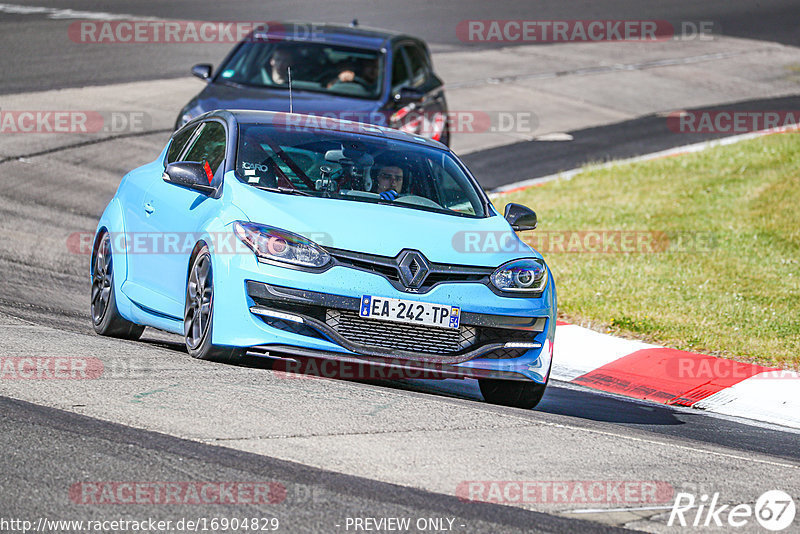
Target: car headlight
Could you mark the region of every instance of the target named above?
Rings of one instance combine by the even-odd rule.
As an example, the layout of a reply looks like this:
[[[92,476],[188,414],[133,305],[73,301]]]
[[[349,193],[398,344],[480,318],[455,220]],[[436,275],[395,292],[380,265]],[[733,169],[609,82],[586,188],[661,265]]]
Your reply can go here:
[[[501,265],[491,276],[491,281],[494,286],[501,291],[505,292],[522,293],[538,293],[544,290],[547,283],[547,269],[543,260],[530,258],[524,259],[514,260]]]
[[[254,252],[259,261],[270,263],[281,263],[313,268],[321,268],[330,262],[330,256],[324,249],[302,236],[274,227],[243,221],[235,221],[234,226],[234,234]]]

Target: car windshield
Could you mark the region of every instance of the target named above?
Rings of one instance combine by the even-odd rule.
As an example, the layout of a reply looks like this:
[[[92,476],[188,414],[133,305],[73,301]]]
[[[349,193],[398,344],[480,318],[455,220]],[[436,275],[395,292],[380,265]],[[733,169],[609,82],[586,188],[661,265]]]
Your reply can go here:
[[[279,42],[281,43],[257,42],[244,42],[226,63],[221,66],[218,80],[251,86],[288,89],[289,73],[291,68],[292,89],[328,93],[366,99],[377,99],[380,95],[382,85],[383,55],[375,50],[351,48],[317,43]]]
[[[288,122],[284,125],[240,124],[236,167],[237,179],[252,186],[277,192],[352,201],[394,205],[407,208],[467,217],[486,217],[486,210],[482,195],[456,159],[446,151],[409,142],[344,132],[296,127]],[[278,117],[305,117],[298,115],[283,115]]]

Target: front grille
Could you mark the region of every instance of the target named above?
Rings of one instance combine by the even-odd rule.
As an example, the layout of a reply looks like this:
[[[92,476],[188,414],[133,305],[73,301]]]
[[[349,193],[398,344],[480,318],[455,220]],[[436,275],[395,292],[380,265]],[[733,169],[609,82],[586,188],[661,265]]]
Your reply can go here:
[[[375,261],[375,258],[365,255],[347,254],[341,253],[334,249],[326,249],[340,264],[346,266],[378,274],[391,281],[398,282],[399,278],[397,267],[393,260],[389,258],[384,258],[385,261]]]
[[[340,249],[329,248],[326,249],[339,265],[345,266],[377,274],[382,276],[399,289],[404,289],[399,274],[399,261],[403,252],[394,257],[381,256],[370,254],[353,252]],[[426,292],[438,283],[471,282],[481,283],[488,282],[489,276],[494,272],[494,268],[431,263],[428,274],[422,280],[421,284],[417,289],[421,292]],[[414,259],[408,267],[413,278],[422,266]]]
[[[463,282],[471,282],[482,283],[487,278],[487,274],[483,273],[475,273],[457,272],[453,273],[445,272],[431,272],[425,280],[425,285],[432,286],[438,283]]]
[[[474,345],[478,337],[476,328],[471,326],[462,326],[457,329],[448,329],[398,323],[361,318],[356,312],[344,310],[327,309],[325,323],[352,343],[415,352],[422,352],[436,354],[449,354],[461,351]]]

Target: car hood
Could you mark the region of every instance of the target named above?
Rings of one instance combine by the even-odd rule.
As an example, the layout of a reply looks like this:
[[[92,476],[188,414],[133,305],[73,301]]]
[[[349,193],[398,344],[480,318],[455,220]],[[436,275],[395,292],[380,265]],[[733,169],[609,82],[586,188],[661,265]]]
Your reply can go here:
[[[218,109],[241,109],[289,112],[289,94],[287,90],[241,86],[229,86],[219,83],[210,83],[196,98],[196,104],[203,112]],[[294,90],[292,94],[292,108],[294,113],[305,114],[327,115],[354,121],[375,123],[375,120],[369,120],[372,113],[376,113],[380,107],[379,101],[345,97],[304,91]]]
[[[233,204],[243,211],[251,221],[280,228],[302,235],[323,246],[390,257],[394,257],[403,249],[419,250],[432,262],[466,265],[494,267],[518,257],[542,257],[517,237],[503,217],[497,215],[481,219],[454,216],[408,208],[337,199],[298,196],[264,191],[242,184],[233,177],[230,189]]]

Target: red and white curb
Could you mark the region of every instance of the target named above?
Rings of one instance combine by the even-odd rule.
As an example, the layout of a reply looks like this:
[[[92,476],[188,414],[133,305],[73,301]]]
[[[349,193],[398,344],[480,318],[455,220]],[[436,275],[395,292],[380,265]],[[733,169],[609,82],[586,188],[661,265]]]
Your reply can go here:
[[[742,417],[800,429],[800,374],[794,372],[663,347],[617,337],[559,321],[556,328],[555,349],[551,378],[625,396],[672,405],[685,406],[731,416]]]

